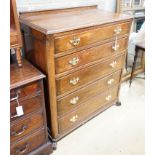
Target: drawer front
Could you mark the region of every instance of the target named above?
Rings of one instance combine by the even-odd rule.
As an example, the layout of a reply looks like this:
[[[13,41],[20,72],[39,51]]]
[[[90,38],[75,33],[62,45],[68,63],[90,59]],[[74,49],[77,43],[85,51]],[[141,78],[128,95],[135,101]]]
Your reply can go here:
[[[11,122],[20,118],[22,118],[26,115],[31,113],[41,108],[42,106],[42,96],[38,96],[34,97],[30,99],[20,101],[19,99],[19,102],[20,106],[24,107],[23,108],[24,115],[23,115],[19,117],[17,116],[16,107],[18,107],[18,103],[15,101],[11,102],[10,105],[10,118]]]
[[[43,129],[39,131],[33,134],[32,134],[26,138],[16,143],[11,144],[11,155],[26,155],[43,144],[46,142],[45,130]]]
[[[41,84],[40,82],[36,82],[22,87],[20,87],[16,89],[11,90],[10,95],[10,100],[12,101],[18,98],[19,99],[23,99],[32,98],[30,97],[35,96],[41,93]]]
[[[124,55],[118,57],[116,57],[110,60],[102,62],[98,64],[94,65],[93,66],[82,69],[79,71],[73,73],[58,80],[56,80],[57,88],[57,95],[60,95],[67,92],[68,91],[72,91],[80,86],[84,84],[89,83],[94,80],[98,79],[104,76],[104,75],[111,74],[113,72],[122,68],[124,61]]]
[[[34,131],[42,127],[43,127],[44,123],[43,116],[43,112],[41,111],[39,112],[38,112],[30,117],[27,118],[22,120],[23,121],[18,121],[12,125],[11,123],[10,132],[10,136],[11,142],[13,142],[20,139],[21,138],[26,135],[29,134]]]
[[[71,34],[67,34],[63,36],[59,37],[55,37],[54,44],[55,42],[55,49],[56,53],[64,52],[65,51],[76,48],[84,46],[108,39],[117,35],[121,35],[128,34],[130,29],[130,22],[124,22],[126,23],[122,23],[110,25],[106,25],[100,28],[95,28],[91,30],[84,31],[75,33],[77,32]]]
[[[88,117],[93,115],[98,110],[102,108],[104,108],[114,100],[116,99],[118,92],[118,86],[116,86],[101,94],[96,96],[96,97],[90,99],[79,107],[77,110],[71,113],[60,119],[59,118],[58,124],[59,122],[59,133],[62,134],[65,132],[66,132],[76,126],[81,122],[88,118]]]
[[[98,60],[102,58],[105,58],[109,56],[113,56],[123,52],[127,49],[128,39],[129,38],[124,38],[122,39],[121,39],[116,42],[114,41],[109,43],[103,44],[92,48],[86,49],[88,50],[83,50],[79,52],[74,53],[63,57],[57,58],[55,62],[56,66],[56,74],[61,73],[67,71],[71,69],[73,69],[82,65],[84,65],[94,61]]]
[[[80,105],[85,101],[92,97],[97,95],[97,94],[101,93],[107,89],[119,83],[121,74],[121,71],[118,71],[113,74],[95,82],[92,84],[88,85],[88,86],[77,91],[68,96],[61,99],[57,101],[58,105],[58,116],[60,116],[66,114],[68,112],[72,111]]]

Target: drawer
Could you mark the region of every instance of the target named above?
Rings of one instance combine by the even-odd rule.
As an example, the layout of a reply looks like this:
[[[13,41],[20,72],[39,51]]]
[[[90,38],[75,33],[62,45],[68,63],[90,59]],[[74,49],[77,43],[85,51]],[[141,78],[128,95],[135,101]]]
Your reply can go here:
[[[89,30],[84,30],[81,32],[72,32],[59,37],[55,37],[54,41],[55,47],[56,54],[57,53],[63,52],[65,51],[76,48],[84,46],[108,39],[116,36],[117,35],[115,34],[120,35],[128,34],[130,29],[130,22],[127,22],[123,23],[118,23],[111,25],[106,25],[100,28],[96,28]]]
[[[66,96],[61,99],[60,99],[57,101],[58,105],[58,116],[60,116],[66,114],[68,112],[72,111],[80,105],[85,101],[92,97],[97,95],[97,94],[101,93],[107,89],[119,83],[121,74],[121,71],[120,71],[113,73],[113,74],[101,79],[97,81],[92,84],[91,84],[86,87],[79,90],[78,90],[70,95]]]
[[[42,96],[38,96],[34,97],[30,99],[20,101],[19,99],[19,103],[23,108],[24,115],[19,117],[17,115],[16,108],[18,105],[16,101],[11,102],[10,105],[10,120],[12,121],[16,120],[20,118],[22,118],[26,115],[38,110],[39,109],[42,107],[42,101],[43,103],[42,98]]]
[[[58,120],[59,126],[59,133],[62,134],[67,131],[80,124],[80,122],[85,121],[89,116],[93,116],[98,110],[102,108],[106,108],[109,104],[117,98],[118,90],[118,86],[116,86],[101,94],[96,96],[95,97],[90,99],[79,107],[78,109],[71,113],[70,113],[64,117]]]
[[[16,100],[17,96],[18,98],[19,99],[23,99],[32,98],[30,97],[35,96],[41,93],[41,87],[42,89],[41,84],[40,82],[36,82],[22,87],[19,87],[16,89],[11,90],[10,95],[10,99],[11,101]]]
[[[33,134],[32,134],[24,139],[16,143],[11,144],[11,155],[28,155],[28,153],[29,153],[45,143],[46,141],[45,130],[43,129],[39,130],[41,131],[36,132]]]
[[[120,55],[122,56],[116,57],[114,58],[103,62],[103,61],[97,64],[80,70],[61,78],[56,80],[57,90],[57,95],[60,95],[66,93],[68,91],[72,91],[77,89],[78,87],[91,82],[94,80],[96,80],[103,77],[104,76],[108,74],[110,74],[115,71],[121,69],[124,63],[124,55]]]
[[[108,43],[107,43],[84,50],[62,57],[58,58],[55,60],[56,68],[56,74],[60,73],[73,69],[82,65],[84,65],[94,61],[98,60],[102,58],[105,58],[109,56],[113,56],[119,54],[123,52],[127,49],[128,39],[129,38],[125,38],[118,40],[116,44],[115,41]]]
[[[44,126],[43,113],[44,112],[40,111],[36,113],[37,114],[31,115],[31,116],[20,121],[18,121],[15,123],[11,124],[10,131],[10,136],[11,142],[13,142],[20,139],[21,138],[28,134],[29,134],[34,131]]]

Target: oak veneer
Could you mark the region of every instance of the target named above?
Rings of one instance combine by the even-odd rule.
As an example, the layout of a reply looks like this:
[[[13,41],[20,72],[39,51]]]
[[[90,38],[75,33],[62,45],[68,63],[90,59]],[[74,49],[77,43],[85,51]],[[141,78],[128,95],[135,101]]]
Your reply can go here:
[[[101,62],[94,65],[80,70],[66,76],[59,79],[56,79],[57,91],[57,95],[65,94],[73,90],[79,89],[78,88],[78,87],[84,84],[89,83],[95,80],[105,76],[105,75],[110,74],[115,71],[120,69],[124,62],[124,55],[120,55],[122,56],[116,57],[107,61],[101,61]],[[71,80],[77,79],[77,78],[79,79],[75,85],[70,83]],[[110,65],[116,62],[118,64],[115,64],[114,68]]]
[[[66,114],[68,112],[73,108],[74,108],[82,104],[83,104],[83,102],[88,100],[88,99],[93,97],[93,96],[97,95],[119,83],[120,79],[121,70],[120,70],[116,72],[103,78],[98,80],[93,83],[89,84],[89,85],[82,88],[62,98],[60,98],[57,100],[58,104],[58,115],[59,117]],[[76,100],[78,101],[75,101]]]
[[[117,98],[118,88],[119,88],[118,85],[117,85],[107,91],[96,96],[91,98],[91,99],[86,101],[82,106],[78,107],[77,110],[72,112],[68,114],[64,117],[59,119],[59,132],[62,133],[68,130],[74,126],[78,126],[76,125],[80,123],[78,122],[81,122],[94,113],[99,109],[106,106],[106,104],[109,104],[109,100],[108,102],[107,98],[110,94],[111,101],[113,101]],[[75,121],[74,119],[75,117]]]
[[[119,103],[119,93],[120,81],[127,49],[129,33],[132,20],[130,16],[106,12],[97,8],[95,5],[91,7],[85,7],[60,10],[54,10],[34,12],[25,12],[20,15],[20,20],[25,37],[24,38],[24,45],[26,57],[47,76],[47,80],[45,81],[46,89],[45,96],[46,94],[46,100],[49,126],[54,139],[58,140],[109,107],[115,103],[113,102]],[[115,83],[109,87],[105,83],[106,80],[110,83]],[[105,91],[110,88],[111,98]],[[108,98],[105,103],[104,97]],[[73,104],[73,106],[67,104]],[[89,110],[89,105],[90,107],[90,113]]]
[[[65,71],[70,70],[75,68],[98,60],[104,58],[106,59],[109,56],[113,56],[118,54],[119,53],[123,53],[126,49],[128,42],[128,37],[118,40],[119,47],[120,46],[118,51],[114,52],[112,48],[114,46],[115,42],[116,41],[109,42],[111,43],[102,44],[98,46],[93,47],[86,50],[84,50],[71,54],[61,57],[60,57],[55,60],[56,68],[56,74],[58,74]],[[69,62],[73,61],[74,58],[76,58],[80,60],[76,63],[78,64],[73,65]]]

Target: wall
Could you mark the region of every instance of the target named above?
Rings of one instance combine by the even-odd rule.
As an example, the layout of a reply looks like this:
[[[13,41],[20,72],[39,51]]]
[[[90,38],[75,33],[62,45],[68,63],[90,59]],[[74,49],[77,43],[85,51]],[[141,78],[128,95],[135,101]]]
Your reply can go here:
[[[95,5],[96,4],[101,8],[107,11],[115,11],[116,0],[17,0],[18,11],[22,12],[23,11],[41,10],[44,9],[51,9],[66,8],[70,7],[85,6]]]

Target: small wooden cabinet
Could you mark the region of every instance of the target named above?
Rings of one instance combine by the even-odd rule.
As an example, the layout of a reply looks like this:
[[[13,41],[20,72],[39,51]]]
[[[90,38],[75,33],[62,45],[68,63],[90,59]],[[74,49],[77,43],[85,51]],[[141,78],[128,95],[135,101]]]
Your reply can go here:
[[[11,69],[10,78],[11,82],[10,83],[10,135],[11,148],[10,153],[12,155],[20,155],[18,154],[26,155],[30,154],[31,155],[48,155],[52,153],[53,147],[51,142],[49,141],[48,136],[46,118],[46,116],[44,98],[43,79],[45,76],[29,63],[25,60],[23,60],[23,66],[22,68],[18,68],[16,64],[12,64],[10,68]]]
[[[24,43],[26,56],[30,61],[47,75],[46,90],[48,109],[48,121],[54,139],[58,140],[69,133],[95,116],[114,104],[120,105],[119,98],[120,81],[128,44],[128,39],[132,20],[130,16],[106,12],[102,10],[97,9],[95,5],[91,7],[86,7],[70,9],[45,11],[26,13],[20,14],[20,21],[22,24],[22,29],[25,34],[25,39]]]

